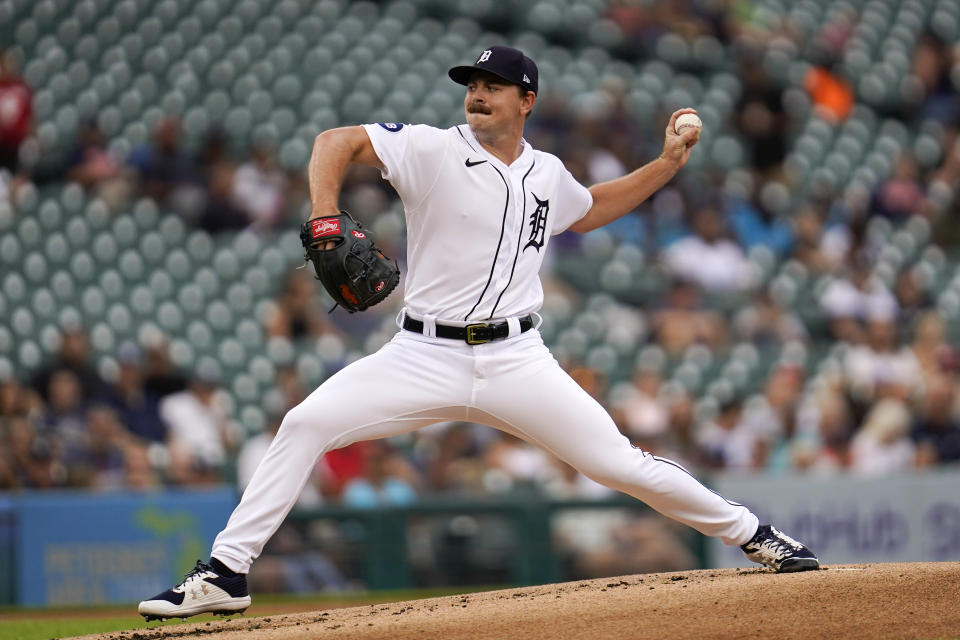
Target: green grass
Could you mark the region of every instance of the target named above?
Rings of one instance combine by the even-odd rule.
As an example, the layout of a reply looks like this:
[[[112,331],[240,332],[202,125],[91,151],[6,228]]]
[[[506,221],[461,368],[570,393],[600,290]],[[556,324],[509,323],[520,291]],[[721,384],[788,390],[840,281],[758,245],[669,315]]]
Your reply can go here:
[[[60,638],[148,627],[141,616],[130,616],[128,617],[91,618],[46,618],[26,619],[11,621],[0,621],[0,637],[4,640],[47,640],[53,638]],[[182,624],[180,619],[148,623],[151,628],[159,625]],[[193,623],[217,619],[213,616],[199,616],[188,620]]]
[[[185,624],[179,619],[146,623],[142,617],[135,614],[135,603],[128,606],[132,615],[122,615],[123,608],[114,605],[83,608],[34,609],[0,608],[0,640],[46,640],[115,631],[152,628],[162,625]],[[272,606],[303,605],[303,612],[332,607],[412,600],[496,589],[502,587],[464,587],[368,592],[352,592],[344,594],[276,595],[255,596],[253,607],[246,613],[253,616],[270,615]],[[187,623],[221,620],[225,618],[210,615],[188,618]],[[5,619],[11,614],[17,615],[15,620]]]

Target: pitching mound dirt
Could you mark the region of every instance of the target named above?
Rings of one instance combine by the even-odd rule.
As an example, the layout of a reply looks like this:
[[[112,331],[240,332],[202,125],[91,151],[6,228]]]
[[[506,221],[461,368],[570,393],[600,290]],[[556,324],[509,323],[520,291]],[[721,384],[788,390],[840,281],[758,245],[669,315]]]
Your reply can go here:
[[[102,640],[154,640],[198,637],[207,640],[335,639],[366,640],[379,639],[402,640],[564,639],[717,638],[799,638],[807,639],[866,638],[960,638],[960,563],[911,563],[832,566],[817,571],[794,574],[775,574],[766,570],[713,570],[629,576],[395,603],[370,605],[301,614],[278,614],[262,617],[238,617],[223,621],[129,630],[84,638]],[[256,603],[247,613],[257,614]]]

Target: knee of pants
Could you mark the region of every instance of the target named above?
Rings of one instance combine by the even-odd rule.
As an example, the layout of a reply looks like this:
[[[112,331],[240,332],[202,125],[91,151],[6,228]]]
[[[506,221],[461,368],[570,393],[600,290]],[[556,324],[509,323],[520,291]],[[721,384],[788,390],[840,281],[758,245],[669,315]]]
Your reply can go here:
[[[306,407],[302,404],[289,410],[282,420],[278,436],[303,445],[308,450],[320,449],[327,450],[344,446],[353,440],[343,442],[344,432],[342,420],[334,416],[318,411],[316,407]]]
[[[647,480],[647,455],[639,449],[629,447],[610,455],[595,456],[588,464],[578,467],[579,471],[594,481],[614,489],[619,489],[623,487],[634,487]]]
[[[297,437],[302,437],[309,433],[315,435],[321,431],[321,422],[323,421],[318,419],[315,413],[306,411],[302,405],[298,405],[287,412],[282,421],[278,435]]]
[[[624,487],[632,486],[636,484],[635,479],[629,476],[620,469],[612,467],[608,467],[601,470],[584,472],[585,475],[596,482],[610,488],[619,490]]]

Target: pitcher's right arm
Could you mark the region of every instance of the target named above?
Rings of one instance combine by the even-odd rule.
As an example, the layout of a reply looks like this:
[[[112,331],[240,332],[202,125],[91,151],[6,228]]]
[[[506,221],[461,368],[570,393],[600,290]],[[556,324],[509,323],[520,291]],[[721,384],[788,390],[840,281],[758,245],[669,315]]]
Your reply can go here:
[[[349,165],[353,163],[384,169],[384,165],[377,155],[366,131],[362,126],[349,126],[327,130],[316,136],[308,168],[309,189],[312,207],[310,219],[334,214],[339,211],[338,202],[341,185]]]

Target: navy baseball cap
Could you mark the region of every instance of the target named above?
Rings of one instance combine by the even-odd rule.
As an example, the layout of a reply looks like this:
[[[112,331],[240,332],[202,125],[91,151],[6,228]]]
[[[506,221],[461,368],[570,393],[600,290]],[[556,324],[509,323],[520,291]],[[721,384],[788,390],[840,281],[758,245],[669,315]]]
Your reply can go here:
[[[521,51],[514,48],[503,46],[492,46],[481,53],[473,65],[469,66],[458,66],[451,68],[447,73],[453,81],[466,86],[472,74],[477,71],[486,71],[536,94],[538,90],[538,70],[536,64]]]

